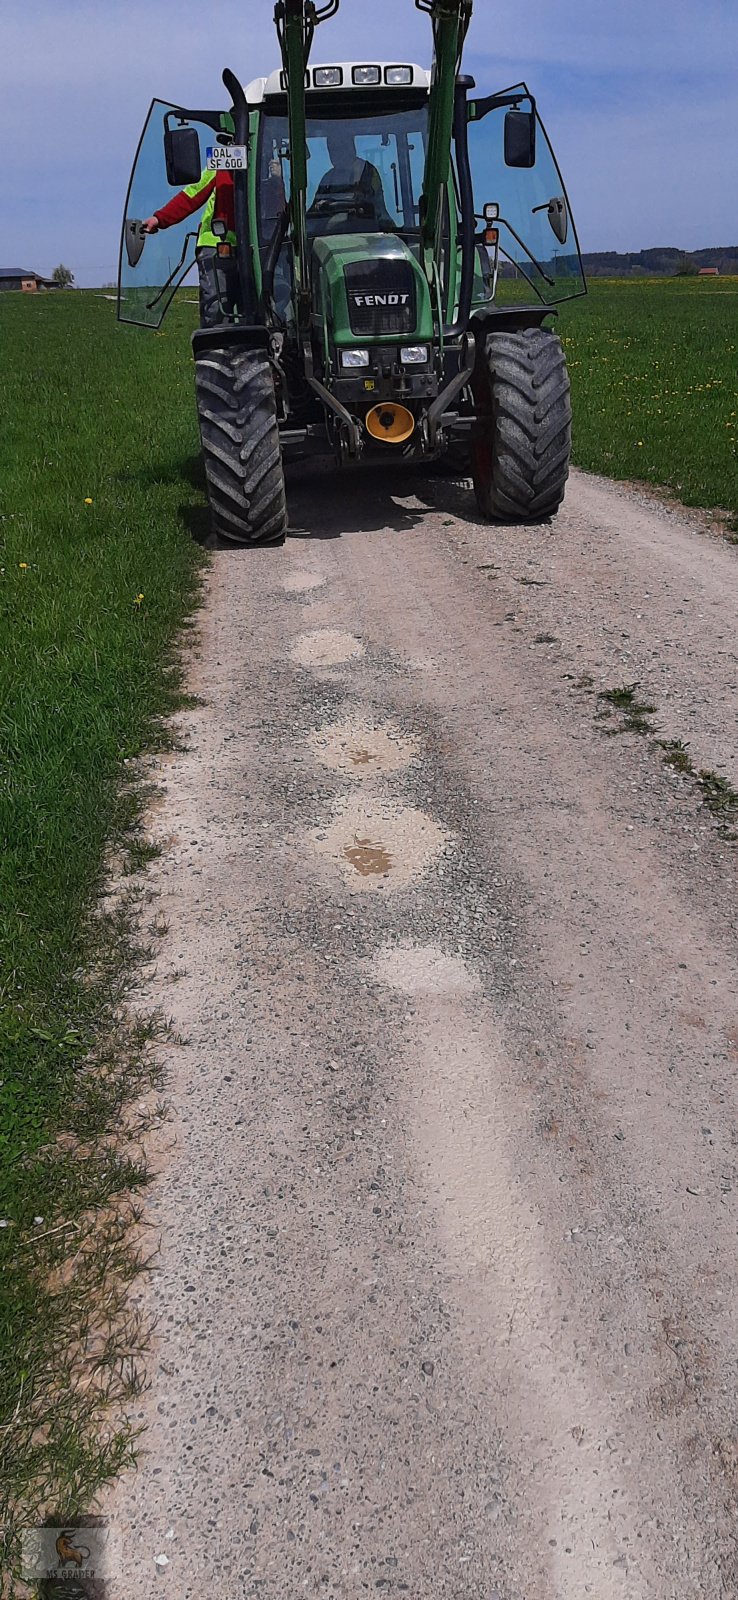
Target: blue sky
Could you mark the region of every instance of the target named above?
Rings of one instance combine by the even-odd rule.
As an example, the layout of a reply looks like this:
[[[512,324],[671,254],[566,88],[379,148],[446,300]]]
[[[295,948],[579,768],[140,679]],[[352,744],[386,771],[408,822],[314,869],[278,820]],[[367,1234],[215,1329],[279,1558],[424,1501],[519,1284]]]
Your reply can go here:
[[[659,244],[690,248],[738,243],[738,0],[476,0],[465,65],[485,93],[525,78],[536,94],[564,173],[584,249],[636,249]],[[5,155],[0,196],[0,263],[48,272],[61,259],[73,268],[80,284],[97,284],[115,277],[120,218],[131,159],[152,96],[197,105],[222,105],[221,68],[229,63],[244,81],[278,64],[270,0],[26,0],[0,23],[0,142]],[[429,21],[407,0],[343,0],[338,17],[318,31],[313,60],[380,57],[429,61]]]

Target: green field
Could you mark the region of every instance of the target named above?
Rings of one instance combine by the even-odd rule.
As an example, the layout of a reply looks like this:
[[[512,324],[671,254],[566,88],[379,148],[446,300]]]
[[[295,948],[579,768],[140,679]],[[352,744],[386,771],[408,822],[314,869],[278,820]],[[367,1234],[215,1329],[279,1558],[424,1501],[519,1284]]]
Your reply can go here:
[[[111,1195],[142,1179],[127,1141],[105,1146],[101,1137],[117,1128],[125,1099],[147,1080],[141,1056],[146,1028],[124,1037],[112,1022],[132,928],[124,905],[109,917],[90,920],[108,841],[126,871],[147,854],[136,829],[138,801],[131,763],[157,739],[161,719],[177,700],[178,675],[171,648],[183,619],[196,602],[202,557],[179,509],[203,520],[203,495],[196,485],[197,438],[188,343],[183,327],[159,337],[115,326],[113,304],[98,295],[73,293],[35,298],[9,294],[0,297],[3,422],[0,518],[0,841],[0,1260],[0,1502],[50,1503],[65,1516],[120,1455],[120,1438],[94,1445],[95,1393],[132,1377],[114,1369],[121,1348],[104,1348],[102,1329],[85,1327],[93,1299],[104,1289],[110,1306],[129,1267],[111,1214],[96,1231],[89,1223]],[[66,1364],[70,1340],[85,1359]]]
[[[113,303],[98,294],[75,292],[43,297],[0,296],[0,331],[4,408],[0,517],[0,601],[3,641],[0,675],[0,1259],[0,1509],[49,1506],[65,1517],[84,1505],[95,1483],[118,1468],[129,1441],[100,1425],[106,1393],[116,1404],[135,1384],[136,1330],[118,1319],[117,1303],[134,1264],[120,1235],[117,1196],[144,1181],[134,1141],[106,1137],[120,1129],[124,1104],[149,1084],[145,1025],[126,1033],[115,1018],[135,930],[125,900],[106,916],[91,916],[102,883],[106,847],[123,873],[145,863],[146,849],[138,831],[137,757],[164,737],[162,721],[180,694],[174,644],[197,599],[202,556],[194,534],[205,529],[188,336],[193,308],[180,305],[159,335],[115,326]],[[736,317],[738,280],[594,283],[591,299],[564,310],[560,322],[573,374],[576,461],[586,468],[662,486],[691,505],[720,506],[738,518],[736,455]],[[90,1312],[104,1302],[110,1318],[108,1332]]]
[[[640,480],[662,487],[689,506],[720,507],[729,513],[734,527],[738,523],[738,279],[685,279],[593,280],[589,298],[563,309],[559,322],[570,366],[574,409],[574,456],[579,466],[620,479]]]

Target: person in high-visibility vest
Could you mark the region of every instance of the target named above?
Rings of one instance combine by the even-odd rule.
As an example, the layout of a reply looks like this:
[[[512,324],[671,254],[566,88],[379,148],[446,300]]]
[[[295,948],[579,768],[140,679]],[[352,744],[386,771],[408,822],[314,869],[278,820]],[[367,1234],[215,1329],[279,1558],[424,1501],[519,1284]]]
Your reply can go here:
[[[236,244],[233,185],[231,173],[204,169],[198,181],[187,186],[148,218],[143,225],[147,233],[154,233],[178,223],[204,206],[196,243],[196,258],[199,276],[200,321],[203,327],[213,326],[232,316],[238,296],[238,282],[235,253]],[[214,222],[220,224],[217,234],[213,228]]]

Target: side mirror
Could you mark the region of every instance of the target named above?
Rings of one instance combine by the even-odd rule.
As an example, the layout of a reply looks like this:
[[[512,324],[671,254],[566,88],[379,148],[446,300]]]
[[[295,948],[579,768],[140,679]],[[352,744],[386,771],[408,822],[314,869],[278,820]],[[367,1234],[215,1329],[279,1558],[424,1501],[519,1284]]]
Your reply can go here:
[[[513,109],[506,113],[504,128],[504,159],[507,166],[515,168],[531,168],[535,166],[536,158],[536,120],[534,112]]]
[[[167,179],[171,186],[180,188],[199,179],[202,171],[198,131],[190,126],[180,126],[174,128],[166,127],[164,133],[164,149]]]

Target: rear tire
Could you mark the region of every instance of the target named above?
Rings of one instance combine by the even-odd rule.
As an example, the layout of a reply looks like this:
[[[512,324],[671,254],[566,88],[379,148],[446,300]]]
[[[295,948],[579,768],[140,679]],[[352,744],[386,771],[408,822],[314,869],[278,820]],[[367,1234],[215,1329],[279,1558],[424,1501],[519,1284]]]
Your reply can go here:
[[[473,383],[478,415],[472,431],[471,452],[475,494],[482,514],[489,519],[537,521],[555,514],[562,502],[569,471],[571,448],[571,412],[569,379],[562,343],[554,332],[545,328],[487,334]]]
[[[283,539],[287,524],[284,478],[272,368],[261,351],[209,348],[196,359],[196,393],[200,432],[213,532],[226,540],[246,544],[278,543]]]

